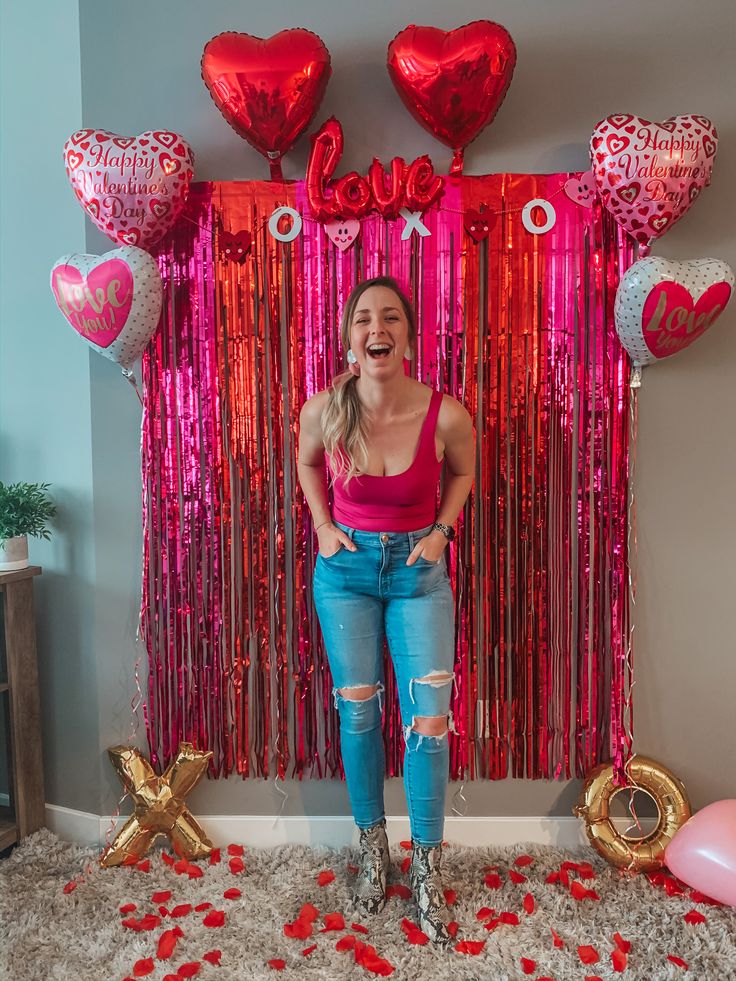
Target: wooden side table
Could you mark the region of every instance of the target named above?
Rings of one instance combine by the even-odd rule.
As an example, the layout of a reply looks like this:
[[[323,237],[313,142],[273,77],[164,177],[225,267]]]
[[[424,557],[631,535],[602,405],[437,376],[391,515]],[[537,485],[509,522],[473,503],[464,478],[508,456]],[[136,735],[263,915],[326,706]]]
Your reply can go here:
[[[33,578],[41,573],[41,567],[31,566],[22,570],[0,573],[0,752],[4,754],[9,780],[9,803],[0,807],[0,851],[45,825],[45,802],[43,774],[40,709],[33,595]]]

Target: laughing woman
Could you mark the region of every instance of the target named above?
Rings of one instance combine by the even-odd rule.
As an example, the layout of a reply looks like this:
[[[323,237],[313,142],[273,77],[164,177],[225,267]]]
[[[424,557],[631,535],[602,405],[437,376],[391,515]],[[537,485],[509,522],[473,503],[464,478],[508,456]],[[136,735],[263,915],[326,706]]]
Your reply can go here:
[[[470,417],[461,403],[406,376],[403,362],[415,356],[416,320],[409,301],[392,278],[382,277],[361,282],[349,295],[343,313],[340,332],[350,369],[336,376],[330,387],[307,400],[301,410],[298,473],[319,541],[313,585],[315,604],[333,679],[335,703],[339,711],[343,765],[353,814],[360,831],[360,866],[355,891],[355,905],[364,914],[377,913],[385,906],[389,859],[383,797],[385,767],[382,731],[383,643],[387,639],[397,683],[405,740],[404,779],[412,836],[411,883],[421,929],[436,943],[450,942],[449,915],[442,890],[440,866],[449,765],[448,734],[449,703],[454,679],[454,606],[444,549],[454,536],[453,525],[471,489],[474,464],[474,434]],[[330,514],[324,457],[332,474],[333,502]],[[436,512],[437,489],[443,464],[446,470],[441,503]]]

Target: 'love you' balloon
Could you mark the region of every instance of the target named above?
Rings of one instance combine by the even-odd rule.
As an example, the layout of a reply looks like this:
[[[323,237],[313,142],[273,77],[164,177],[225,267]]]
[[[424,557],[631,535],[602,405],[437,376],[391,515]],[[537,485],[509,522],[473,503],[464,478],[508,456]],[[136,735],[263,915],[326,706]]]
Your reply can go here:
[[[501,25],[485,20],[478,20],[448,32],[434,27],[410,25],[399,33],[388,45],[387,64],[389,75],[402,100],[415,119],[437,138],[455,151],[451,173],[462,174],[463,149],[493,120],[510,84],[516,62],[516,49],[510,34]]]
[[[311,122],[322,100],[331,72],[330,54],[321,38],[302,27],[282,31],[266,39],[239,32],[225,32],[211,39],[205,46],[201,62],[202,77],[215,104],[233,129],[269,160],[272,180],[282,180],[280,159],[293,145]]]
[[[679,352],[690,345],[711,326],[723,310],[731,296],[734,284],[734,273],[725,262],[710,258],[682,261],[675,261],[657,257],[648,257],[634,263],[621,278],[614,303],[615,324],[619,338],[635,364],[642,366],[654,363]]]
[[[674,116],[662,122],[652,122],[630,114],[616,114],[601,120],[594,129],[590,144],[593,174],[603,203],[620,225],[639,242],[641,257],[648,255],[650,243],[672,227],[688,210],[710,180],[718,139],[715,128],[709,119],[698,115]]]
[[[51,288],[57,305],[70,325],[94,350],[118,364],[127,371],[141,354],[157,329],[162,305],[162,282],[157,264],[147,252],[135,247],[124,246],[99,256],[79,254],[66,255],[57,260],[51,272]]]
[[[64,160],[67,174],[75,193],[91,220],[111,240],[122,245],[150,248],[166,234],[176,222],[186,202],[193,173],[193,155],[190,147],[182,137],[170,131],[147,131],[136,137],[123,137],[107,131],[84,129],[73,133],[64,145]]]

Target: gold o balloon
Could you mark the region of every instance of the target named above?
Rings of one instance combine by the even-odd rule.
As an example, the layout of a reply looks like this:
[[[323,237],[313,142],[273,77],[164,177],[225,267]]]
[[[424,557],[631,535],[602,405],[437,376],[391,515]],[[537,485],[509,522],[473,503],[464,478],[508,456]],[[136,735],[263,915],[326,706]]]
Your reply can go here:
[[[589,773],[573,813],[584,820],[589,841],[604,859],[614,866],[635,871],[653,871],[663,866],[665,849],[675,834],[691,815],[690,805],[684,785],[672,772],[662,765],[643,756],[635,755],[623,766],[629,782],[619,785],[614,784],[613,764],[600,764]],[[639,789],[649,794],[655,802],[658,813],[657,823],[653,830],[641,837],[630,836],[617,830],[610,814],[610,804],[616,794],[627,789]]]

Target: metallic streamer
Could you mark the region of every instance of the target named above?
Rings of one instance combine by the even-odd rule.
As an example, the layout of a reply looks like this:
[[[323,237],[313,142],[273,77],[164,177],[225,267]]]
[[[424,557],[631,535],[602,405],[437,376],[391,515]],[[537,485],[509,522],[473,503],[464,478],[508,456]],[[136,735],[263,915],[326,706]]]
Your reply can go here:
[[[581,776],[595,763],[612,757],[621,768],[630,751],[632,670],[627,526],[629,365],[614,330],[612,308],[617,281],[634,256],[630,243],[602,208],[582,209],[561,193],[567,175],[448,176],[445,197],[422,218],[431,236],[402,239],[403,222],[367,217],[351,250],[339,252],[321,225],[309,218],[303,181],[194,184],[184,216],[157,254],[165,285],[163,325],[144,359],[142,448],[144,547],[141,633],[150,657],[145,719],[153,764],[169,764],[182,740],[213,751],[209,775],[325,777],[341,774],[338,720],[330,699],[331,679],[311,598],[315,545],[310,516],[295,479],[299,407],[345,366],[338,333],[341,304],[356,281],[388,271],[409,290],[421,324],[413,375],[464,402],[477,428],[476,481],[449,553],[456,612],[456,689],[452,706],[457,732],[449,734],[453,779]],[[403,747],[395,686],[387,666],[385,741],[388,774],[401,772]],[[521,210],[531,198],[546,198],[556,209],[556,225],[545,235],[530,234],[521,223]],[[303,232],[290,242],[279,242],[268,232],[268,219],[283,204],[303,214]],[[483,206],[497,218],[487,239],[476,244],[463,230],[463,213]],[[220,245],[225,233],[248,232],[251,249],[243,262],[229,259]]]

